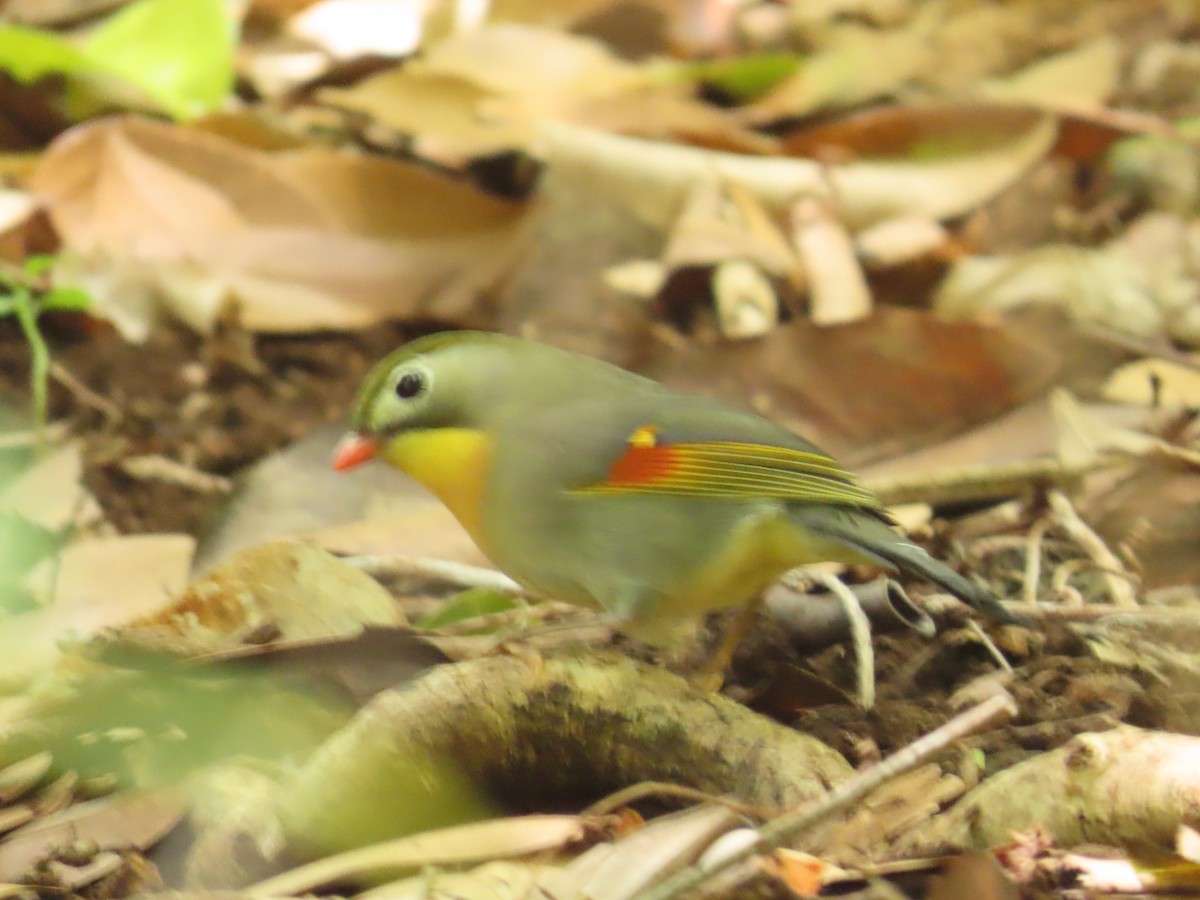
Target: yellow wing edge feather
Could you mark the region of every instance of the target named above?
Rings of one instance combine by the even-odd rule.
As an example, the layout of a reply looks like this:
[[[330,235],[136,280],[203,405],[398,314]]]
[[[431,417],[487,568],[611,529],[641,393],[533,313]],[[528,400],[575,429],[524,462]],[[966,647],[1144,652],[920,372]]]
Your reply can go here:
[[[627,451],[613,464],[607,481],[571,490],[574,495],[654,494],[739,499],[766,497],[878,509],[882,504],[873,493],[857,484],[853,477],[828,456],[818,453],[755,443],[717,441],[661,443],[646,429],[638,429],[631,437]]]

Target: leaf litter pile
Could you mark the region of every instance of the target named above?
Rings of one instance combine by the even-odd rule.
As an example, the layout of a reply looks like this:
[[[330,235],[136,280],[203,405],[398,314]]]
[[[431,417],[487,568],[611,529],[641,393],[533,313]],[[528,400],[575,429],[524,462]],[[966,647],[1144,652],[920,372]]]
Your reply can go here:
[[[0,896],[115,897],[182,889],[254,894],[599,898],[699,896],[1050,897],[1200,893],[1200,423],[1200,9],[1186,0],[1003,2],[434,2],[141,0],[79,4],[9,1],[0,37]],[[867,568],[811,566],[771,588],[718,694],[695,680],[730,620],[717,614],[661,648],[641,644],[583,610],[530,598],[488,563],[442,506],[385,466],[338,476],[327,465],[358,385],[373,361],[414,335],[463,326],[518,334],[604,358],[677,387],[747,406],[811,438],[855,470],[931,554],[990,586],[1029,626],[977,621],[953,598]]]

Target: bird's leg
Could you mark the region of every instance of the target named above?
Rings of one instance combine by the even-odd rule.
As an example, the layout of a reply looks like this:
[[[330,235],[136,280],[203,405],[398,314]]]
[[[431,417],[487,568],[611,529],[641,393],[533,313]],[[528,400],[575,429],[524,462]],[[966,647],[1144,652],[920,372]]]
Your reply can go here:
[[[744,604],[735,617],[726,627],[721,641],[716,650],[699,670],[693,680],[697,685],[707,692],[714,693],[722,687],[726,675],[730,667],[734,653],[749,630],[763,604],[763,595],[760,593],[753,599]]]

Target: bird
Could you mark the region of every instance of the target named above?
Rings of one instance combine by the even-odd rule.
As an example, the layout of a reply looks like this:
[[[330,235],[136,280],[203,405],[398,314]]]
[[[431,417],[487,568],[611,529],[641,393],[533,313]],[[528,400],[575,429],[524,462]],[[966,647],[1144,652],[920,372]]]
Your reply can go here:
[[[430,334],[405,344],[377,363],[363,382],[351,413],[351,429],[334,449],[332,468],[343,472],[375,458],[389,463],[435,494],[498,568],[533,595],[605,611],[629,634],[654,640],[680,622],[717,610],[749,605],[787,570],[820,561],[875,565],[929,580],[995,620],[1023,623],[989,591],[936,559],[897,531],[879,499],[816,445],[760,415],[711,398],[684,393],[601,360],[542,343],[491,332],[453,331]]]

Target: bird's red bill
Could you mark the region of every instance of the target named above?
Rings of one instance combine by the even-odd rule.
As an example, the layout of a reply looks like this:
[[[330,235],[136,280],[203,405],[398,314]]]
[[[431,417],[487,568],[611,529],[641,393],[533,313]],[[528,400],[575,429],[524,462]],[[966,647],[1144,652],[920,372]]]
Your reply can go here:
[[[332,458],[331,465],[334,470],[340,472],[354,468],[374,458],[378,451],[378,443],[374,438],[356,433],[349,433],[341,439],[335,448]]]

